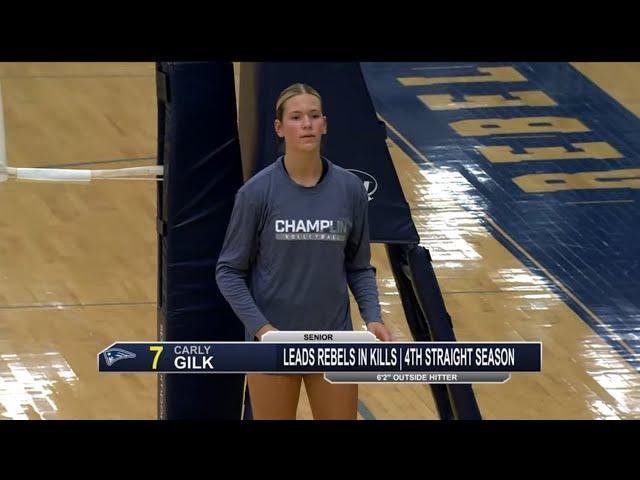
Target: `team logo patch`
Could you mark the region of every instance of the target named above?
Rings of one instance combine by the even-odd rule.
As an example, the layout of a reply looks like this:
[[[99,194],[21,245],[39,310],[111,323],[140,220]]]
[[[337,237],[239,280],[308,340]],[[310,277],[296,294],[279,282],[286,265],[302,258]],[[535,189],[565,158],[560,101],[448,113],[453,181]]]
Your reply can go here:
[[[119,348],[112,348],[102,353],[108,366],[110,366],[119,361],[125,359],[129,359],[136,358],[136,354]]]

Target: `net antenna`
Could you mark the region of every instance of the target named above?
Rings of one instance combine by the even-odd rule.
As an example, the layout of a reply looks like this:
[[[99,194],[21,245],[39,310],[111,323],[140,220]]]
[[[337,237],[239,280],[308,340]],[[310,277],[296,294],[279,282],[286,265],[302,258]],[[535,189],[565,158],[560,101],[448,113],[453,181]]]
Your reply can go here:
[[[5,135],[3,108],[2,95],[1,84],[0,86],[0,182],[6,181],[8,177],[7,170],[7,157]]]

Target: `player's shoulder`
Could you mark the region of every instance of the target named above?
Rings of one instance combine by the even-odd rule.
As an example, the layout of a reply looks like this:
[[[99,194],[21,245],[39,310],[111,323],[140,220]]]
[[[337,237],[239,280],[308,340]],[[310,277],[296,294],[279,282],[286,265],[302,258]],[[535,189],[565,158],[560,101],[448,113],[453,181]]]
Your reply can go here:
[[[362,182],[358,175],[352,171],[344,168],[334,163],[327,160],[331,167],[336,178],[347,185],[352,188],[362,189]]]
[[[278,167],[279,158],[276,161],[259,171],[246,181],[238,191],[241,194],[254,196],[259,194],[268,188]]]

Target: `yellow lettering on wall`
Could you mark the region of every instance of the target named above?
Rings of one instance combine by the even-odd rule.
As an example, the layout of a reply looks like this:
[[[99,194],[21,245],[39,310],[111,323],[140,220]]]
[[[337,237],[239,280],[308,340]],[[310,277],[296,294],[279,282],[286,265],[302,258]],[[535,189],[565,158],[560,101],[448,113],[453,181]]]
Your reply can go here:
[[[586,143],[572,143],[571,146],[582,150],[575,152],[569,152],[562,146],[531,148],[525,148],[525,153],[517,154],[513,152],[511,147],[506,145],[492,146],[484,146],[478,147],[479,152],[488,160],[493,163],[510,163],[539,160],[588,159],[607,159],[622,158],[623,155],[606,142],[588,142]]]
[[[513,181],[525,192],[533,193],[585,189],[603,189],[626,188],[640,189],[640,169],[623,169],[617,170],[584,172],[572,174],[557,173],[541,174],[533,174],[525,175],[513,178]]]
[[[531,91],[521,91],[510,92],[508,93],[517,99],[507,99],[501,95],[464,95],[466,101],[462,102],[454,102],[452,96],[447,94],[439,95],[418,95],[419,99],[432,110],[436,111],[478,108],[505,107],[540,106],[554,106],[558,104],[542,91],[535,90]]]
[[[517,117],[519,118],[503,119],[498,118],[488,119],[475,119],[463,120],[451,123],[449,124],[459,134],[463,136],[480,136],[506,134],[561,132],[561,133],[586,132],[590,130],[576,118],[564,117]]]
[[[407,86],[434,85],[439,84],[497,82],[514,82],[527,81],[527,79],[518,72],[515,68],[507,66],[508,67],[479,67],[478,71],[484,73],[484,75],[461,76],[447,77],[399,77],[398,79],[402,85]]]

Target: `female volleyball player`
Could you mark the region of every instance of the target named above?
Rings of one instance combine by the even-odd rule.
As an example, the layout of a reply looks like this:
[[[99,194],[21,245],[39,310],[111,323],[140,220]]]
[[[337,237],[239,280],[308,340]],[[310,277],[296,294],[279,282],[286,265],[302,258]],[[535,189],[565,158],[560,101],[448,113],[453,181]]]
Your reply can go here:
[[[245,326],[248,340],[259,339],[269,330],[353,330],[347,286],[351,289],[367,328],[384,342],[392,338],[382,321],[374,269],[370,263],[367,193],[358,177],[320,155],[321,138],[327,131],[327,121],[323,114],[321,98],[317,91],[305,84],[295,84],[283,90],[276,103],[275,133],[284,140],[285,154],[247,181],[237,193],[234,207],[216,270],[216,279],[220,290]],[[279,375],[254,373],[247,375],[254,419],[295,419],[301,384],[303,379],[315,419],[356,419],[358,391],[357,384],[329,384],[321,374]]]

